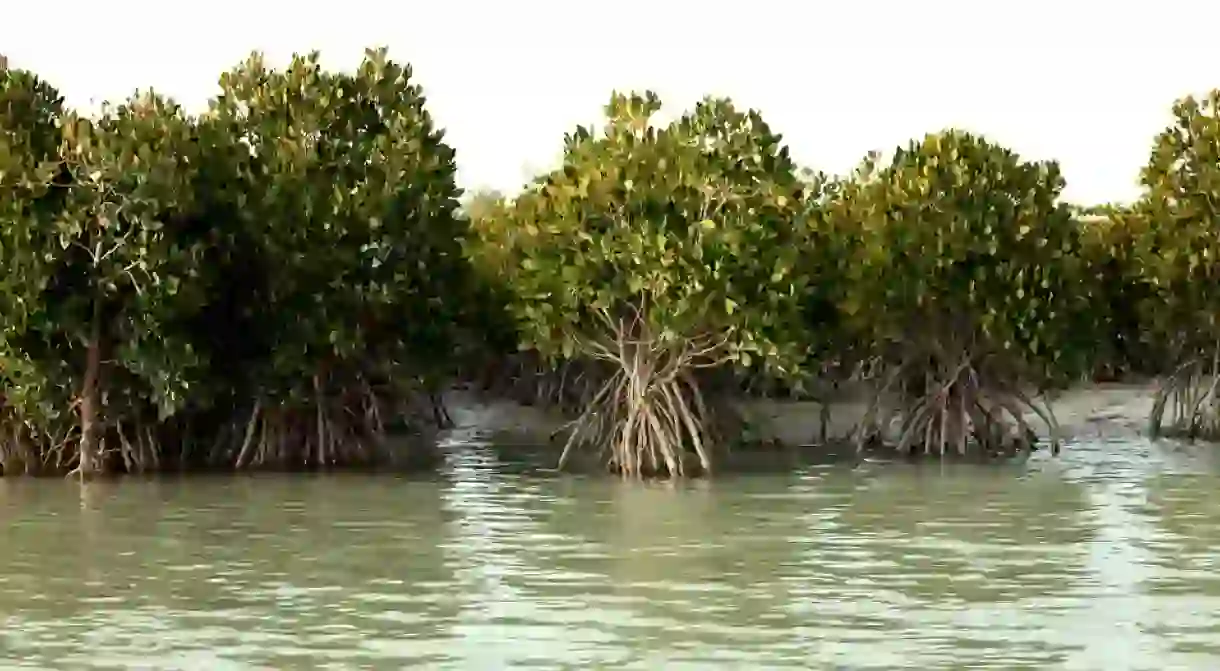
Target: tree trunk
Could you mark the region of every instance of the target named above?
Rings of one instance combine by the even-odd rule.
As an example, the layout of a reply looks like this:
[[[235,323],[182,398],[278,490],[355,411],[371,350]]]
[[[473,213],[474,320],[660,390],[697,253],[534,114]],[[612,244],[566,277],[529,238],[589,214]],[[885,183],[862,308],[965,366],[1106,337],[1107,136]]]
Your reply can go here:
[[[98,418],[100,402],[100,394],[99,383],[101,364],[101,300],[95,299],[90,335],[87,347],[86,371],[80,397],[79,410],[81,434],[79,453],[78,475],[82,480],[97,475],[102,465],[99,450],[101,429]]]

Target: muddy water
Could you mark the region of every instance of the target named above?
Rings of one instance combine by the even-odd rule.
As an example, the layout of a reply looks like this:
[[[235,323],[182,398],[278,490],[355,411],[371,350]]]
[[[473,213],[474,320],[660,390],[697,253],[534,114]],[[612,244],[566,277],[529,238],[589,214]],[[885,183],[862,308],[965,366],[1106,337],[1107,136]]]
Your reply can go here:
[[[558,477],[537,464],[502,461],[475,426],[524,415],[504,408],[456,413],[468,427],[450,436],[445,464],[434,477],[359,476],[160,479],[79,486],[65,482],[0,481],[0,667],[211,669],[406,668],[791,668],[1220,669],[1220,453],[1211,448],[1152,443],[1134,436],[1141,395],[1120,391],[1061,401],[1060,416],[1079,436],[1059,458],[1035,457],[1025,464],[991,468],[885,464],[807,465],[783,474],[738,476],[679,486],[630,484],[604,478]],[[779,425],[790,427],[796,413],[772,412]]]

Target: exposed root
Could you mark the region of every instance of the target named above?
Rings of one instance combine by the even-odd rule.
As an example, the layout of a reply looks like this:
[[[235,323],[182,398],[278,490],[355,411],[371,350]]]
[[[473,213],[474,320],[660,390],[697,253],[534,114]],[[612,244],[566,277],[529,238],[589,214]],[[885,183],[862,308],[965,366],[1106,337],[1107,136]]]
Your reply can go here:
[[[235,464],[236,469],[240,469],[247,465],[252,457],[255,444],[255,433],[262,408],[262,399],[257,399],[251,412],[249,420],[247,421],[243,439]]]
[[[67,411],[39,422],[26,421],[19,410],[0,403],[0,471],[5,475],[60,475],[88,479],[108,472],[133,474],[163,471],[167,468],[306,469],[388,465],[406,456],[404,463],[417,463],[419,454],[403,452],[412,439],[391,447],[388,434],[396,419],[424,442],[432,436],[429,419],[452,422],[438,395],[392,382],[376,387],[360,374],[331,377],[319,374],[304,393],[273,399],[266,397],[252,399],[249,404],[195,409],[167,419],[153,417],[153,410],[123,399],[108,404],[93,422],[96,440],[92,463],[82,464],[83,424],[78,418],[79,398]],[[404,405],[403,398],[413,398],[418,402]],[[167,452],[163,445],[177,446]]]
[[[47,451],[39,450],[40,445],[32,439],[28,427],[14,416],[9,416],[4,419],[0,426],[0,471],[6,476],[38,474],[43,468],[43,459]]]
[[[441,393],[433,391],[429,391],[427,395],[434,423],[440,429],[454,429],[455,423],[448,411]]]
[[[708,336],[677,342],[652,338],[639,315],[629,324],[622,320],[616,322],[602,314],[612,333],[608,343],[585,343],[583,350],[597,359],[612,364],[615,371],[601,386],[579,416],[564,429],[571,429],[559,461],[559,467],[564,468],[576,446],[590,446],[597,449],[609,468],[626,476],[645,476],[667,474],[673,478],[687,474],[686,455],[693,452],[703,473],[712,472],[714,448],[724,444],[722,436],[715,428],[705,398],[693,374],[696,369],[718,366],[728,360],[724,352],[727,338]]]
[[[419,388],[406,390],[401,394],[405,399],[399,408],[401,416],[415,419],[426,418],[436,430],[452,429],[455,425],[454,421],[448,411],[441,392],[420,386]],[[375,412],[377,416],[374,423],[380,424],[381,420],[376,404],[369,404],[370,412]],[[365,394],[372,394],[372,389],[366,387]]]
[[[68,420],[45,425],[39,425],[23,420],[19,412],[0,403],[0,472],[5,476],[28,475],[33,476],[69,473],[73,477],[80,477],[79,460],[80,428],[75,419],[75,407],[71,407],[66,415]]]
[[[1220,388],[1220,343],[1218,343],[1211,357],[1192,357],[1180,364],[1171,375],[1163,380],[1156,393],[1149,420],[1149,433],[1153,438],[1168,434],[1192,440],[1197,439],[1213,440],[1220,439],[1220,398],[1217,393]]]
[[[133,437],[129,439],[121,421],[115,425],[119,444],[118,450],[126,473],[140,473],[159,470],[161,465],[159,449],[151,427],[143,424],[137,424],[134,430]]]
[[[307,403],[273,402],[267,399],[257,399],[250,408],[218,431],[208,456],[209,463],[230,465],[237,470],[266,468],[289,469],[323,469],[342,466],[379,465],[393,460],[394,454],[388,445],[385,409],[396,407],[408,415],[410,426],[420,427],[425,416],[436,421],[437,399],[421,393],[416,404],[393,403],[394,394],[381,395],[367,381],[331,386],[320,376],[313,380],[312,394]]]
[[[987,456],[1008,456],[1037,449],[1038,436],[1026,418],[1031,414],[1041,420],[1048,430],[1053,453],[1057,454],[1060,448],[1058,423],[1049,404],[1035,400],[1017,385],[997,375],[985,376],[969,352],[964,352],[949,365],[929,366],[919,371],[912,361],[893,367],[882,379],[855,434],[856,449],[864,450],[867,445],[889,441],[898,452],[912,455],[965,456],[975,450]]]

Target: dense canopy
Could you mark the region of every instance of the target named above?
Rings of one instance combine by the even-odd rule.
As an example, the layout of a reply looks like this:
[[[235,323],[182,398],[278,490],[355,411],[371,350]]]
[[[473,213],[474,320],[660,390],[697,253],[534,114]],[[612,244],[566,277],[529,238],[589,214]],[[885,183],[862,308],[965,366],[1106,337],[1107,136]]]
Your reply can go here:
[[[629,475],[704,473],[744,434],[735,399],[760,380],[798,393],[828,378],[857,380],[871,392],[856,444],[937,455],[1024,452],[1057,432],[1047,393],[1079,380],[1137,374],[1164,376],[1151,428],[1220,436],[1220,295],[1215,292],[1220,271],[1220,91],[1174,103],[1174,122],[1155,140],[1141,177],[1145,195],[1131,206],[1073,206],[1060,199],[1066,181],[1054,162],[1032,162],[979,135],[948,128],[867,160],[850,175],[826,176],[801,169],[761,114],[709,96],[669,123],[656,122],[662,104],[654,92],[612,93],[601,128],[578,127],[563,138],[563,162],[514,193],[476,194],[459,207],[457,161],[409,68],[381,48],[350,72],[324,69],[314,52],[277,69],[256,54],[222,75],[210,108],[194,117],[155,91],[140,91],[90,117],[66,108],[53,85],[0,59],[0,414],[0,468],[5,473],[97,473],[204,467],[312,468],[390,463],[427,447],[450,420],[442,402],[446,389],[473,382],[503,393],[497,378],[514,378],[571,418],[560,463],[578,446],[594,446],[610,469]],[[386,438],[392,431],[416,438],[405,448]]]

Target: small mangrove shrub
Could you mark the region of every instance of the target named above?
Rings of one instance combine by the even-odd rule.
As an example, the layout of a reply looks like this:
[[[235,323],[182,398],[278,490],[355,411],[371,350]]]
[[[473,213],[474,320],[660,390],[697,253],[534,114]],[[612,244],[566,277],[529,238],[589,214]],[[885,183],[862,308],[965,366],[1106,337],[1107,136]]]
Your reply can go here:
[[[1089,291],[1090,309],[1079,315],[1093,320],[1092,329],[1086,323],[1083,328],[1096,334],[1096,346],[1083,379],[1085,383],[1155,376],[1159,374],[1170,354],[1161,339],[1149,336],[1142,311],[1148,307],[1155,287],[1138,275],[1137,243],[1146,235],[1150,219],[1144,214],[1128,207],[1104,206],[1077,213],[1077,223],[1081,233],[1081,260],[1089,279],[1079,289]]]
[[[118,458],[132,470],[155,465],[158,457],[146,441],[127,438],[183,407],[193,369],[200,365],[190,341],[172,325],[198,310],[209,269],[202,267],[199,241],[188,228],[196,207],[193,178],[200,149],[190,121],[173,102],[147,91],[119,106],[107,106],[95,121],[61,110],[58,95],[26,74],[5,72],[7,153],[22,145],[31,152],[17,183],[6,182],[4,201],[24,197],[28,205],[0,227],[0,255],[6,268],[20,272],[7,278],[3,301],[6,328],[2,348],[6,411],[20,423],[4,436],[5,470],[57,470],[71,465],[82,477],[105,470],[108,461]],[[67,411],[74,408],[78,419],[72,422]]]
[[[690,112],[663,127],[652,123],[661,106],[655,93],[614,95],[606,110],[607,121],[599,133],[582,126],[565,138],[563,166],[539,179],[514,199],[503,203],[483,229],[483,244],[511,250],[512,261],[504,272],[520,327],[523,347],[556,362],[577,361],[596,366],[596,392],[573,423],[560,464],[578,445],[599,448],[611,469],[628,475],[685,473],[686,453],[692,453],[703,471],[711,470],[715,448],[726,442],[718,424],[731,413],[714,409],[701,384],[700,371],[762,362],[780,374],[791,374],[803,359],[800,307],[809,275],[797,264],[804,239],[802,212],[805,186],[780,139],[755,111],[741,112],[726,100],[704,99]]]
[[[1136,272],[1150,294],[1139,305],[1148,336],[1166,344],[1170,365],[1155,398],[1150,420],[1150,431],[1154,436],[1166,432],[1193,438],[1220,438],[1220,402],[1216,399],[1220,377],[1220,255],[1220,89],[1199,98],[1189,96],[1173,104],[1173,123],[1157,136],[1148,163],[1140,175],[1144,193],[1133,216],[1142,223],[1135,245]]]
[[[461,359],[477,349],[485,310],[470,308],[478,287],[461,252],[467,222],[456,215],[455,155],[431,120],[410,69],[388,59],[384,50],[370,50],[354,74],[325,71],[316,53],[295,57],[286,69],[269,68],[258,53],[221,77],[219,93],[205,114],[191,118],[170,100],[146,91],[89,119],[64,108],[57,91],[28,72],[0,67],[0,258],[7,271],[0,289],[0,384],[0,459],[5,473],[73,470],[81,474],[202,466],[308,468],[384,461],[386,428],[406,424],[418,432],[445,421],[436,393],[459,373]]]
[[[200,124],[228,130],[227,181],[215,195],[218,261],[233,284],[223,287],[211,325],[215,375],[229,381],[220,409],[229,414],[208,458],[236,465],[311,467],[383,461],[388,417],[418,416],[445,424],[432,398],[439,381],[454,374],[467,305],[467,266],[460,252],[466,221],[458,216],[455,155],[431,119],[410,68],[388,60],[385,50],[369,50],[354,74],[325,71],[317,53],[295,57],[283,71],[269,68],[257,53],[221,78],[221,92]],[[227,351],[241,354],[241,365],[235,369]]]
[[[906,453],[1007,453],[1032,447],[1036,434],[1026,417],[1041,417],[1055,441],[1056,422],[1049,405],[1036,400],[1042,385],[1076,364],[1079,352],[1069,316],[1086,304],[1080,297],[1079,240],[1069,209],[1057,200],[1065,183],[1056,164],[1026,162],[1013,152],[963,131],[932,134],[897,151],[888,165],[871,156],[830,210],[838,231],[857,238],[840,306],[852,330],[871,348],[870,375],[877,387],[856,437],[860,445],[874,439],[893,439],[895,448]]]

